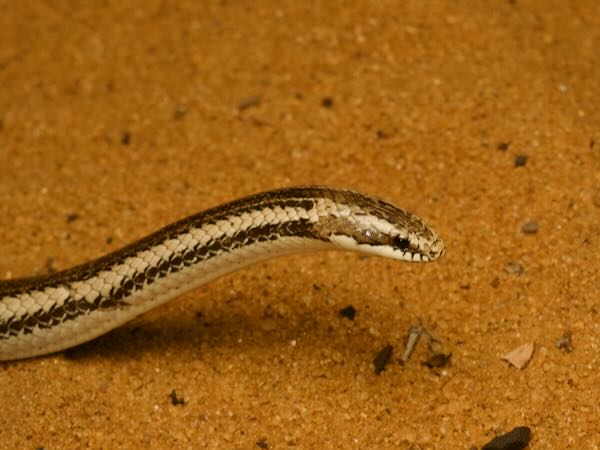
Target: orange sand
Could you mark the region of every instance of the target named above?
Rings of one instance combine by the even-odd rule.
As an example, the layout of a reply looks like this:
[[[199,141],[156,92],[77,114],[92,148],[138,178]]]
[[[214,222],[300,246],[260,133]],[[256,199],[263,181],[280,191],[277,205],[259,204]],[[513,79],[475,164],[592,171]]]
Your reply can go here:
[[[447,255],[435,264],[413,265],[337,252],[297,256],[252,267],[200,288],[83,347],[58,355],[0,365],[0,449],[169,448],[468,449],[522,424],[533,428],[532,449],[590,449],[599,447],[600,113],[600,3],[531,0],[446,2],[144,1],[119,2],[6,2],[0,15],[0,273],[2,279],[64,268],[97,257],[176,219],[239,196],[284,185],[316,183],[364,190],[420,214],[439,231],[447,245]],[[427,356],[424,341],[404,368],[397,364],[408,327],[420,317],[453,353],[450,365],[433,370],[420,365]],[[536,342],[532,359],[523,371],[512,367],[500,356],[529,341]],[[376,377],[372,359],[388,343],[395,347],[393,361]],[[572,330],[574,350],[569,353],[554,346],[565,330]],[[351,303],[358,311],[354,321],[342,318],[337,311]],[[533,219],[540,228],[528,235],[520,228]],[[510,262],[522,265],[523,273],[506,272]],[[518,155],[527,155],[525,166],[514,167]],[[186,404],[172,405],[171,391]]]

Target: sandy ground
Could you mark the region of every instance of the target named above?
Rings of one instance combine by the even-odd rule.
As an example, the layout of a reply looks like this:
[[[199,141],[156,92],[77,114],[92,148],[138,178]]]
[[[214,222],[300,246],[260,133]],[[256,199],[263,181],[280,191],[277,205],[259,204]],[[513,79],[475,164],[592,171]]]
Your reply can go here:
[[[0,365],[0,449],[169,448],[470,449],[518,426],[532,427],[531,449],[592,449],[599,448],[600,346],[600,3],[594,1],[320,1],[119,1],[51,2],[0,2],[0,277],[4,279],[58,270],[98,257],[172,221],[242,195],[280,186],[315,183],[363,190],[422,215],[445,239],[448,254],[434,264],[414,265],[338,252],[296,256],[251,267],[204,286],[82,347],[56,355]],[[409,326],[421,319],[453,354],[448,365],[431,369],[421,364],[428,356],[424,339],[406,365],[397,364]],[[532,341],[535,353],[521,371],[500,358],[504,353]],[[380,376],[374,373],[373,358],[387,344],[394,346],[394,356]],[[556,348],[557,339],[571,331],[573,351]],[[353,322],[338,313],[348,304],[358,310]],[[522,231],[529,222],[537,224],[536,233]]]

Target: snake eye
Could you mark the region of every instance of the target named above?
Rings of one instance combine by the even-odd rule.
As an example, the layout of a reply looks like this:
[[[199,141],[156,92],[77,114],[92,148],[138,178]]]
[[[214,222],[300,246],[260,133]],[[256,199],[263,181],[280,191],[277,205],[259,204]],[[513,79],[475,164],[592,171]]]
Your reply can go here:
[[[397,236],[393,238],[393,242],[392,243],[393,247],[397,248],[404,251],[410,248],[410,242],[407,238],[399,237],[401,236]]]

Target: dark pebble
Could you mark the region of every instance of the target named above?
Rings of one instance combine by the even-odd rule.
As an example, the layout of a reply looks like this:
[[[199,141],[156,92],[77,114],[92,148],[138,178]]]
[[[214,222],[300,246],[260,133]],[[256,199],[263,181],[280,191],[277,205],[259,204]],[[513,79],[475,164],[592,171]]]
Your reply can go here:
[[[349,319],[350,320],[354,320],[357,310],[351,305],[348,306],[339,310],[339,312],[341,316]]]
[[[241,101],[238,105],[238,110],[243,111],[250,108],[259,106],[261,101],[260,97],[258,96],[251,96]]]
[[[376,356],[373,362],[375,369],[375,374],[379,375],[385,368],[392,356],[393,352],[393,345],[386,345]]]
[[[76,213],[70,213],[72,214],[68,214],[66,218],[67,223],[71,223],[77,221],[79,218],[80,220],[80,215]]]
[[[421,364],[431,369],[433,368],[446,366],[450,362],[452,353],[439,353],[431,356],[425,361]]]
[[[515,167],[520,167],[525,166],[526,163],[528,159],[528,156],[526,155],[517,155],[515,158]]]
[[[490,285],[494,288],[498,288],[500,284],[500,279],[498,277],[494,277],[490,283]]]
[[[333,99],[330,97],[326,97],[322,99],[321,104],[323,107],[327,108],[331,108],[333,105]]]
[[[526,234],[533,234],[537,232],[539,227],[538,223],[535,221],[529,221],[522,225],[522,232]]]
[[[256,446],[262,449],[268,449],[269,447],[269,445],[266,439],[267,438],[262,438],[256,442]]]
[[[131,141],[131,136],[130,132],[126,131],[122,133],[121,140],[121,144],[124,145],[129,145]]]
[[[483,446],[481,450],[520,450],[525,448],[528,444],[531,438],[531,428],[523,426],[521,427],[517,427],[505,434],[497,437],[493,439],[488,443]]]
[[[508,149],[510,145],[510,142],[501,142],[497,144],[497,149],[503,151],[509,150]]]
[[[388,129],[388,130],[379,129],[376,133],[376,137],[381,140],[390,138],[395,134],[393,130]]]
[[[187,113],[187,109],[183,106],[177,106],[173,114],[173,119],[176,120],[180,120],[184,118]]]

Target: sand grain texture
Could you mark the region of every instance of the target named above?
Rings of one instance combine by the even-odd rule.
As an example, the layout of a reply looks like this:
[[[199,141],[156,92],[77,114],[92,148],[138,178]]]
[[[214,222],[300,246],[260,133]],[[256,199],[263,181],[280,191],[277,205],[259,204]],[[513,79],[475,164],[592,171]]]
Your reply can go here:
[[[100,256],[177,219],[239,196],[285,185],[316,183],[365,190],[420,214],[437,229],[447,244],[447,255],[435,264],[413,265],[337,252],[297,256],[248,268],[188,294],[79,349],[43,358],[0,365],[0,449],[228,448],[411,449],[471,448],[518,426],[532,427],[531,449],[598,449],[600,224],[600,5],[597,1],[371,2],[128,1],[120,2],[4,2],[0,24],[0,277],[8,278],[60,269]],[[420,317],[452,353],[451,365],[430,370],[419,363],[428,356],[423,342],[403,368],[393,360],[379,376],[373,373],[372,359],[388,343],[399,357],[408,327]],[[525,369],[518,371],[500,356],[526,342],[535,342],[535,353]],[[573,352],[557,349],[555,343],[571,329]],[[353,322],[338,314],[349,304],[358,310]],[[523,232],[523,225],[535,221],[536,232]]]

